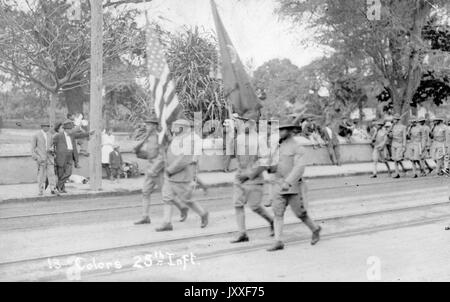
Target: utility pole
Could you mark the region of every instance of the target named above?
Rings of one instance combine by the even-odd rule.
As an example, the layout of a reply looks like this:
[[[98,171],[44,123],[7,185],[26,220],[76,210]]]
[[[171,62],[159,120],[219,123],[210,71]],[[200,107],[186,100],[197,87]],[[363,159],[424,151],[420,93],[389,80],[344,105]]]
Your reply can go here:
[[[91,136],[89,144],[89,166],[90,186],[91,190],[97,191],[101,189],[102,181],[101,156],[101,138],[102,116],[102,91],[103,85],[102,80],[103,64],[103,23],[102,0],[90,0],[91,6],[91,57],[90,102],[90,112],[89,116],[90,124],[90,130],[95,130],[95,133]]]

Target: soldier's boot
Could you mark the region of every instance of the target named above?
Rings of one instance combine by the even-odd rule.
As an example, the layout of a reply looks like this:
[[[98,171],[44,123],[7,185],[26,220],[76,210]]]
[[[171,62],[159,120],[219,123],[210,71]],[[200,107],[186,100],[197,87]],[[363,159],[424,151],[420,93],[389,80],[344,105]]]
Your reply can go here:
[[[283,250],[284,249],[284,245],[282,241],[276,241],[273,245],[268,248],[267,251],[271,252],[279,250]]]
[[[264,219],[269,223],[270,227],[270,235],[271,237],[274,236],[274,229],[273,222],[273,218],[264,208],[260,206],[260,207],[253,209],[253,211]]]
[[[321,228],[319,225],[318,228],[314,231],[312,236],[311,245],[315,245],[320,239],[320,236]]]
[[[238,236],[234,239],[229,242],[231,243],[235,243],[248,242],[249,240],[249,238],[246,233],[240,233],[239,236]]]
[[[179,221],[182,222],[183,222],[187,219],[188,215],[189,208],[187,207],[185,207],[180,209],[180,217]]]
[[[148,217],[150,216],[144,216],[142,219],[134,223],[136,225],[146,224],[150,224],[151,222],[150,218]]]
[[[205,228],[208,225],[209,221],[209,213],[207,212],[201,216],[201,228]]]
[[[407,171],[404,166],[402,161],[399,161],[399,164],[402,169],[403,172],[406,176]]]
[[[163,225],[157,228],[156,229],[157,232],[170,231],[174,230],[173,229],[173,225],[170,223],[164,223]]]
[[[311,244],[314,245],[320,240],[320,235],[321,227],[316,225],[312,219],[306,214],[303,215],[299,217],[305,225],[309,226],[308,227],[312,232],[313,233],[312,237]]]

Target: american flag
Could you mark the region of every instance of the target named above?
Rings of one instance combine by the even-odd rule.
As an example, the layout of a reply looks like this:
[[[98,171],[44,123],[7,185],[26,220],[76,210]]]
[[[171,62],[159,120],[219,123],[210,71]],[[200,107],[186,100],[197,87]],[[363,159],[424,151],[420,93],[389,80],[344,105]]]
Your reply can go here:
[[[181,110],[181,106],[175,91],[175,85],[173,81],[169,79],[170,71],[164,55],[164,48],[159,41],[158,36],[154,30],[147,26],[147,63],[148,67],[150,88],[154,102],[154,109],[161,126],[161,131],[159,134],[159,144],[163,142],[165,135],[171,124],[177,117],[180,110]]]

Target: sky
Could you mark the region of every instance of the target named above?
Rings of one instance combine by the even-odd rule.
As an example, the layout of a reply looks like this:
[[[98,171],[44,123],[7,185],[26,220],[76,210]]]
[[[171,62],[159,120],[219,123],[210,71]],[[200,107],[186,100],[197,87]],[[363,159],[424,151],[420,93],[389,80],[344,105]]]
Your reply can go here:
[[[324,54],[316,47],[307,48],[301,44],[302,40],[308,37],[306,30],[298,27],[293,28],[291,24],[285,21],[281,21],[274,11],[277,4],[275,0],[216,0],[219,12],[225,27],[239,55],[244,63],[251,61],[254,68],[269,60],[276,58],[287,58],[300,67],[306,65],[316,58],[320,57]],[[158,21],[163,27],[171,31],[179,30],[183,25],[198,26],[210,30],[214,30],[214,23],[209,0],[154,0],[149,3],[133,6],[147,12],[150,20]],[[138,22],[145,25],[145,17]]]

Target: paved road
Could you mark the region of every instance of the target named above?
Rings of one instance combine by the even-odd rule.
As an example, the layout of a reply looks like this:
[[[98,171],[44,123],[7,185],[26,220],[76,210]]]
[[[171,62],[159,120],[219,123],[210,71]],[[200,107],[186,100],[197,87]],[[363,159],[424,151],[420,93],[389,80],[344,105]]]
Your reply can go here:
[[[196,196],[211,213],[211,224],[205,229],[199,229],[199,220],[192,212],[185,223],[174,222],[175,231],[170,233],[156,233],[153,228],[159,224],[162,210],[159,204],[160,195],[156,194],[151,213],[154,222],[146,226],[134,226],[132,222],[140,217],[140,197],[136,196],[10,204],[0,205],[0,280],[65,280],[72,264],[64,262],[72,256],[82,257],[82,264],[95,267],[91,271],[83,272],[82,280],[151,280],[155,281],[258,280],[272,281],[297,280],[336,280],[341,279],[365,281],[366,262],[369,251],[389,265],[383,275],[384,280],[395,280],[397,275],[404,280],[416,280],[422,276],[431,280],[449,280],[448,275],[439,272],[448,266],[435,264],[448,258],[449,231],[443,229],[450,220],[450,208],[448,202],[448,179],[442,178],[402,179],[394,181],[385,177],[374,180],[362,176],[358,177],[309,180],[310,212],[324,228],[324,240],[315,248],[308,245],[309,233],[290,212],[287,216],[286,238],[289,248],[273,256],[264,251],[270,241],[264,221],[248,211],[247,221],[252,241],[247,244],[235,246],[228,243],[235,229],[233,210],[231,206],[231,188],[216,188],[206,197],[199,191]],[[103,269],[96,266],[96,262],[106,265],[119,261],[122,268]],[[185,264],[190,253],[197,258],[199,265]],[[161,251],[166,257],[165,261],[149,256]],[[403,263],[405,253],[410,253],[412,261]],[[54,261],[58,261],[65,266],[58,270]],[[403,258],[396,264],[394,257]],[[174,254],[171,262],[167,253]],[[297,274],[298,269],[306,274]],[[416,267],[413,262],[421,264]]]

